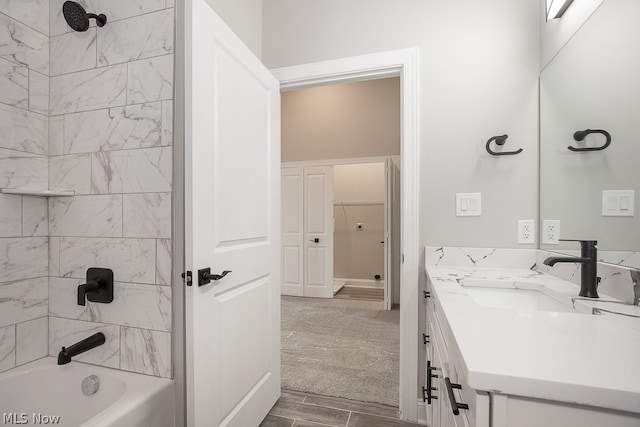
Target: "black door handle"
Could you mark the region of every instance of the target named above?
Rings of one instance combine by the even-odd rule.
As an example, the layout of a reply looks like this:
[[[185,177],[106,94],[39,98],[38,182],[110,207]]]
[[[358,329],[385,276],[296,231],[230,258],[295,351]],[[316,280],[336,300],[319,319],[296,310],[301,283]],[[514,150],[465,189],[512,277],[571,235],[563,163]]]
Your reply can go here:
[[[216,274],[211,274],[210,267],[198,270],[198,286],[208,285],[212,280],[215,281],[219,280],[223,278],[228,274],[233,271],[225,270],[220,275]]]
[[[319,238],[315,238],[311,240],[309,240],[309,242],[318,243],[320,242],[320,239]]]

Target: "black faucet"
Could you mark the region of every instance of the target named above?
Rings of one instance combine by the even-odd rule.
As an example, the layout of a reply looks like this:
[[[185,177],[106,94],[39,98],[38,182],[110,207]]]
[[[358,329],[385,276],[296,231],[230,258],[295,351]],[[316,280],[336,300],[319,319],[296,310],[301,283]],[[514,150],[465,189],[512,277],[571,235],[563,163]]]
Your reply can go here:
[[[69,363],[73,357],[96,347],[101,345],[105,343],[105,334],[99,332],[74,344],[69,347],[62,347],[61,351],[59,352],[58,356],[57,365],[63,365]]]
[[[559,262],[581,263],[581,284],[579,296],[590,298],[599,298],[597,291],[597,287],[599,283],[600,279],[597,275],[597,241],[593,240],[581,240],[559,239],[562,241],[576,241],[581,243],[581,257],[550,257],[544,260],[544,265],[552,266]]]

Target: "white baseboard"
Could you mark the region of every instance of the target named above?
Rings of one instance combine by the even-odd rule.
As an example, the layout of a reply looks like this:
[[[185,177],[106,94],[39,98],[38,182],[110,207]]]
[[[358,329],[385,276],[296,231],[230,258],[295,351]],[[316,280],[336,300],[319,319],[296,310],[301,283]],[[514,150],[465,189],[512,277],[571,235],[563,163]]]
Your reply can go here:
[[[334,278],[334,283],[337,281],[342,282],[351,286],[361,287],[365,287],[384,288],[384,280],[361,279],[339,278]]]
[[[417,412],[418,416],[417,423],[421,425],[427,425],[426,412],[426,403],[423,401],[419,399],[417,402]]]

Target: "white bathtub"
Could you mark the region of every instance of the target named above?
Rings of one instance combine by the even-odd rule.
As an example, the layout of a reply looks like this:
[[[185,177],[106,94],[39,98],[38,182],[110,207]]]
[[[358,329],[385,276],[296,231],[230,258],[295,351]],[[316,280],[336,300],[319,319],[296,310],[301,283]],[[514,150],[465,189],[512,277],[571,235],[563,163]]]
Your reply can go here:
[[[4,373],[0,375],[0,425],[40,425],[44,424],[64,426],[103,427],[174,427],[174,383],[170,380],[105,368],[76,362],[58,366],[55,358],[46,357]],[[85,377],[96,374],[100,381],[100,389],[94,394],[86,397],[81,390],[81,383]],[[55,423],[55,417],[59,417],[59,422]]]

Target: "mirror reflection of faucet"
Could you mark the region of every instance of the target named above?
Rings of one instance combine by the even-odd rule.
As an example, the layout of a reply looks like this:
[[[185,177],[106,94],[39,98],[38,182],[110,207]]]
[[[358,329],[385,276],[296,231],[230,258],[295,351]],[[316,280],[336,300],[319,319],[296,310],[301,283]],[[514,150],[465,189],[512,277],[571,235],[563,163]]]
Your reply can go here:
[[[633,305],[640,306],[640,269],[633,269],[635,270],[631,270],[631,274],[632,280],[634,284],[633,288],[634,292],[634,296]]]
[[[111,303],[113,300],[113,272],[111,269],[103,268],[88,268],[86,275],[86,283],[78,286],[77,301],[77,305],[85,306],[87,300],[100,303]]]
[[[599,298],[597,291],[598,284],[600,283],[600,279],[597,275],[597,241],[593,240],[584,240],[558,239],[561,241],[571,241],[580,242],[581,246],[581,257],[549,257],[543,261],[544,264],[553,267],[557,262],[566,263],[581,263],[581,279],[579,296],[590,298]]]

